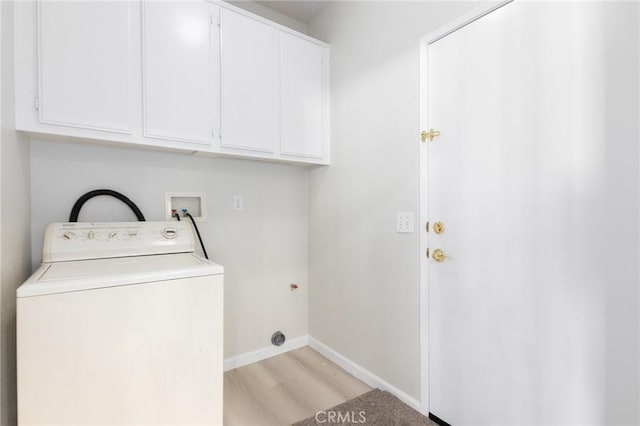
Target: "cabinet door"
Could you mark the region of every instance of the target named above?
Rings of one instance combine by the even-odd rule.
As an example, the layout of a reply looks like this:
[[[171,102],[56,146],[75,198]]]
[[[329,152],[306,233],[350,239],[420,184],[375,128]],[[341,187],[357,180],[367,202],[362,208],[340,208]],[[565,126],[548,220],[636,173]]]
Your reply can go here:
[[[323,154],[324,129],[323,122],[323,60],[324,48],[301,38],[287,33],[281,33],[280,40],[281,64],[281,79],[280,83],[281,103],[281,154],[317,158],[321,158]]]
[[[131,134],[133,106],[135,101],[133,90],[133,70],[132,3],[125,1],[93,1],[89,2],[61,1],[43,1],[38,3],[38,81],[39,121],[44,123]]]
[[[148,137],[206,144],[210,144],[220,130],[219,80],[219,58],[220,46],[218,21],[219,8],[205,1],[180,1],[162,2],[153,0],[143,2],[143,76],[144,98],[144,134]]]
[[[278,97],[278,31],[274,28],[241,14],[224,9],[221,16],[222,70],[222,146],[256,151],[273,152],[278,135],[279,114]]]

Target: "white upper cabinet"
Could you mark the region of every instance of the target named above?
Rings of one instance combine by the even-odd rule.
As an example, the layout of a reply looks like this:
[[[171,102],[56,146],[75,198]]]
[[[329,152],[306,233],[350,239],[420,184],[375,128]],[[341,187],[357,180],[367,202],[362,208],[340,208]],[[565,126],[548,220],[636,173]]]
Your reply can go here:
[[[281,154],[307,157],[320,159],[323,155],[323,143],[326,137],[324,124],[325,104],[324,96],[325,90],[325,77],[324,56],[327,49],[291,34],[280,33],[280,56],[281,70],[280,74],[281,130],[281,137],[280,150]]]
[[[131,3],[123,1],[117,2],[95,1],[80,2],[76,1],[41,1],[37,7],[37,78],[38,86],[34,103],[39,112],[38,122],[58,125],[120,133],[132,133],[132,108],[135,108],[133,93],[133,58],[131,34],[132,26]]]
[[[94,140],[200,153],[308,164],[330,164],[329,126],[328,45],[218,0],[39,0],[14,2],[15,50],[15,113],[17,129],[42,135],[54,135],[82,140]]]
[[[274,153],[278,136],[279,123],[278,86],[278,29],[240,13],[222,9],[221,19],[222,119],[222,134],[221,143],[223,147]]]
[[[205,1],[189,1],[175,2],[150,0],[143,2],[142,19],[143,84],[144,136],[148,137],[205,144],[211,144],[219,134],[220,124],[220,36],[218,23],[220,8]]]

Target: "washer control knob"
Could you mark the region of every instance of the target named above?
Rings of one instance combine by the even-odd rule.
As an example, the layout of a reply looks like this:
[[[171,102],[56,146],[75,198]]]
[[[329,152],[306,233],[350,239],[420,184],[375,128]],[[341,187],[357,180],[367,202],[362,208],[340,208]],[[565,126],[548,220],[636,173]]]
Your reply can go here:
[[[88,231],[87,235],[87,239],[90,240],[94,240],[95,238],[95,232],[93,231]]]
[[[63,233],[62,238],[65,240],[70,240],[74,238],[75,238],[76,234],[75,233],[70,231],[67,231]]]
[[[108,239],[113,239],[117,237],[118,233],[118,231],[109,231],[108,234]]]
[[[164,228],[164,230],[162,232],[163,237],[167,239],[173,239],[177,237],[177,230],[174,228]]]

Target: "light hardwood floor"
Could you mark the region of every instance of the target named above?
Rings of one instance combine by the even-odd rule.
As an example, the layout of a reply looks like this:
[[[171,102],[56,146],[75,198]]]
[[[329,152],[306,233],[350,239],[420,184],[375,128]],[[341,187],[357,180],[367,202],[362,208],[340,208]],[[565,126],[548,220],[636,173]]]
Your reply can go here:
[[[370,387],[354,377],[309,347],[299,349],[243,367],[226,372],[224,376],[224,426],[285,426],[314,415],[319,411],[332,407],[369,391]]]

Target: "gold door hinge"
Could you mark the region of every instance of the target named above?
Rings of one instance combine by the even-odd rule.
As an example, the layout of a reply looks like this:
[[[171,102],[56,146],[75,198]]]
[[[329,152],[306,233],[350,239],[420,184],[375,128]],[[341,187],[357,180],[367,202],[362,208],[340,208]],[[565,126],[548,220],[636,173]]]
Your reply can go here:
[[[423,130],[421,133],[421,141],[425,143],[428,138],[430,142],[431,141],[436,137],[440,135],[440,131],[432,129],[431,128],[428,132]]]

